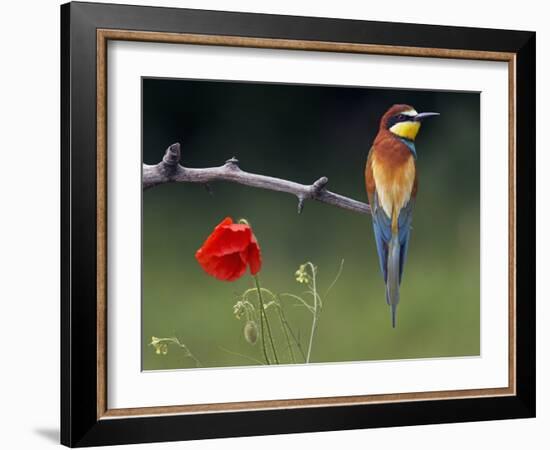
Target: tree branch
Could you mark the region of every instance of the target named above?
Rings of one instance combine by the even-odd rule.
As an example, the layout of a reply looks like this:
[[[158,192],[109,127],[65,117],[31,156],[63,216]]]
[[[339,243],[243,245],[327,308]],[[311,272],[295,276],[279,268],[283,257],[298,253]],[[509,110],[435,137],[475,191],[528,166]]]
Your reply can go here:
[[[208,168],[187,168],[179,164],[181,153],[181,148],[179,142],[168,147],[161,162],[155,165],[143,164],[143,189],[145,190],[158,185],[173,182],[182,182],[203,184],[210,190],[209,183],[216,181],[226,181],[257,188],[292,194],[298,198],[298,214],[302,211],[305,200],[314,200],[362,214],[370,214],[370,208],[368,204],[332,192],[325,189],[329,179],[323,176],[310,185],[306,185],[278,178],[251,173],[241,170],[235,157],[228,160],[223,166]]]

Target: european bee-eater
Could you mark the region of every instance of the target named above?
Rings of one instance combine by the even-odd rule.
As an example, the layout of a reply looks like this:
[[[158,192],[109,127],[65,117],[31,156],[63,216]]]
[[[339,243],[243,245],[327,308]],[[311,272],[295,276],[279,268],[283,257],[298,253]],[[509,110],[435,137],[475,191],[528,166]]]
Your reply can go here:
[[[374,233],[380,267],[386,287],[386,300],[391,309],[392,328],[395,328],[397,306],[399,302],[399,289],[406,260],[414,206],[417,190],[417,180],[415,140],[423,120],[440,114],[431,112],[419,113],[411,106],[401,104],[392,106],[381,118],[378,133],[368,155],[365,171],[366,188],[372,214]]]

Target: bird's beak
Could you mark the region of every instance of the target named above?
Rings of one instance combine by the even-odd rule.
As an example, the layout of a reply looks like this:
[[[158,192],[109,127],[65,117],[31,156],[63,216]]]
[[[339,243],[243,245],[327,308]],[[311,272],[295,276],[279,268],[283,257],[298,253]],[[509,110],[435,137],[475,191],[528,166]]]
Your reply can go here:
[[[415,116],[414,117],[414,121],[420,122],[429,117],[439,116],[440,114],[436,112],[423,112],[425,113],[420,113]]]

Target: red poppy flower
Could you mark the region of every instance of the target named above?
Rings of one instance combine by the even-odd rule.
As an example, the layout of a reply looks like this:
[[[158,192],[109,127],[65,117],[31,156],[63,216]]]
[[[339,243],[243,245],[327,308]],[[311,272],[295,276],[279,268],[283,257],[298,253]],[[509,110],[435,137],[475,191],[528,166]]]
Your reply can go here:
[[[234,223],[230,217],[226,217],[221,223],[217,225],[213,231],[196,253],[195,257],[199,263],[208,274],[218,279],[228,281],[233,281],[241,277],[246,271],[248,265],[253,276],[261,270],[261,259],[260,248],[249,224]]]

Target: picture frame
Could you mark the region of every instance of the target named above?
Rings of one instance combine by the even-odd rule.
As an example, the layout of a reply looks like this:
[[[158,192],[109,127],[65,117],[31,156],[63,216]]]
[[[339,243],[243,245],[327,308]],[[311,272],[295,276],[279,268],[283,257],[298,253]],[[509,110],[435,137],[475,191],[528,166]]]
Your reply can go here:
[[[535,417],[535,33],[531,32],[241,13],[72,2],[61,6],[61,412],[61,443],[72,447],[321,431]],[[107,400],[108,363],[107,252],[107,134],[107,44],[111,41],[124,41],[283,50],[408,57],[498,61],[508,64],[508,155],[508,195],[508,386],[495,388],[310,398],[162,406],[153,405],[143,408],[111,409]]]

